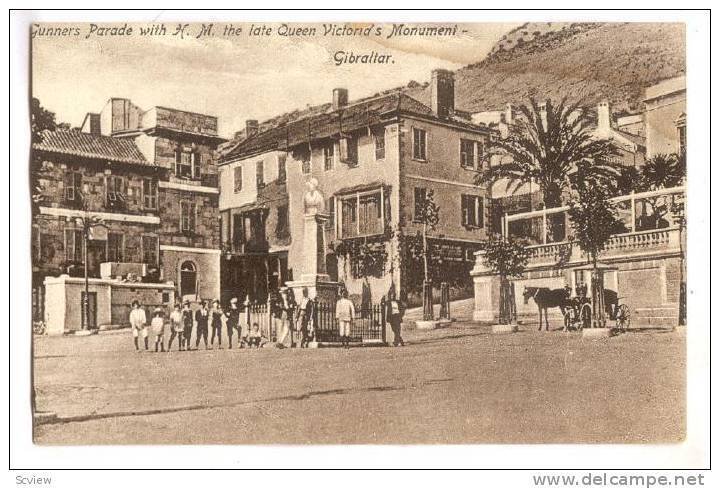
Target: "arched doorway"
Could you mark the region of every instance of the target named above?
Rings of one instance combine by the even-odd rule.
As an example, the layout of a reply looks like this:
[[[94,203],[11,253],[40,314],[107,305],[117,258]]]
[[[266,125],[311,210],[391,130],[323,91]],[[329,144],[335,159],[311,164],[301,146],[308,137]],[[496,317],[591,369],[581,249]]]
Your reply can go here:
[[[187,295],[197,295],[197,269],[195,264],[191,261],[186,261],[182,263],[180,270],[180,296],[184,297]]]

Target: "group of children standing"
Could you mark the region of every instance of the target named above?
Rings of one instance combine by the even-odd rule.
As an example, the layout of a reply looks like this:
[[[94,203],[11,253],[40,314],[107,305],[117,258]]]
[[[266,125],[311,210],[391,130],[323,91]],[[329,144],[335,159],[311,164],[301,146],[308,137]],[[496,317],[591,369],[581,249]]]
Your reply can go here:
[[[222,348],[222,334],[223,322],[226,327],[228,348],[232,350],[234,334],[236,330],[239,338],[239,346],[261,347],[264,339],[257,323],[253,323],[246,335],[242,335],[240,325],[240,310],[237,305],[237,298],[233,298],[230,302],[230,307],[224,311],[217,299],[212,302],[212,307],[208,307],[208,301],[202,301],[199,308],[193,313],[188,300],[181,304],[177,303],[167,318],[162,308],[156,307],[153,311],[149,326],[155,340],[155,352],[165,352],[165,333],[168,328],[170,334],[167,346],[167,351],[171,350],[173,343],[177,337],[178,352],[191,350],[191,340],[193,327],[195,324],[195,349],[199,349],[201,339],[206,349],[212,348],[217,338],[218,348]],[[145,350],[149,350],[149,337],[147,317],[144,310],[137,301],[133,301],[129,319],[133,335],[135,349],[140,352],[139,337],[143,337]],[[208,328],[213,329],[208,343]]]
[[[240,311],[237,298],[232,298],[227,309],[223,309],[218,300],[213,300],[210,308],[207,301],[202,301],[199,308],[193,313],[189,301],[175,304],[173,310],[166,319],[164,309],[158,307],[154,309],[149,326],[155,341],[155,352],[165,352],[165,332],[168,327],[170,334],[166,351],[170,351],[176,338],[179,351],[191,350],[191,339],[193,326],[195,326],[195,349],[198,349],[202,339],[206,350],[212,348],[217,338],[218,348],[222,348],[222,329],[225,324],[228,348],[233,349],[233,337],[237,331],[238,347],[260,347],[270,340],[263,336],[258,323],[253,323],[244,334],[240,322]],[[272,315],[278,331],[277,346],[284,347],[289,336],[291,347],[307,348],[315,336],[313,302],[309,297],[308,288],[303,288],[300,302],[296,304],[292,292],[288,290],[277,291],[271,295],[270,302]],[[356,315],[354,305],[348,298],[347,290],[343,290],[335,308],[335,316],[342,345],[349,348],[352,325]],[[145,350],[149,350],[148,325],[145,311],[137,301],[133,301],[129,318],[136,350],[140,352],[139,337],[143,337]],[[395,337],[393,343],[396,346],[404,345],[400,330],[404,308],[391,291],[388,295],[387,316]],[[208,342],[209,327],[211,331],[210,341]]]

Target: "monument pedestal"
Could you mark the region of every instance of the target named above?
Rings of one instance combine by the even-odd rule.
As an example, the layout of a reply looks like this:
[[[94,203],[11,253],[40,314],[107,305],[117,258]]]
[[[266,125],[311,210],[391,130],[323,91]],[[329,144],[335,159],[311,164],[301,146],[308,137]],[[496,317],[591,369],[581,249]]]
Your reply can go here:
[[[302,297],[302,289],[307,288],[309,297],[325,303],[333,303],[337,300],[339,283],[332,281],[326,272],[324,226],[329,217],[326,213],[314,212],[316,213],[306,213],[304,217],[303,250],[302,274],[299,280],[286,282],[286,286],[293,290],[296,301],[300,301]]]

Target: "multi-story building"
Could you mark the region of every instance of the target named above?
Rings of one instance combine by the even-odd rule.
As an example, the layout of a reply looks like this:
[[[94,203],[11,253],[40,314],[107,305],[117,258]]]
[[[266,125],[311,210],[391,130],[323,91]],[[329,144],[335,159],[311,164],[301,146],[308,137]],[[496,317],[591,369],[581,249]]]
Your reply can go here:
[[[223,294],[258,295],[299,275],[303,253],[303,198],[308,180],[315,178],[325,199],[325,210],[330,216],[324,230],[325,260],[330,278],[344,282],[351,293],[359,293],[365,285],[376,299],[387,292],[392,282],[402,289],[407,280],[400,235],[413,236],[423,228],[417,221],[417,207],[431,190],[440,209],[440,220],[430,239],[438,262],[444,262],[448,269],[455,265],[471,267],[472,253],[486,237],[489,216],[487,188],[474,185],[475,176],[482,170],[483,150],[495,132],[462,116],[455,110],[453,73],[437,69],[432,76],[430,107],[398,90],[350,103],[346,89],[335,89],[331,104],[286,118],[282,124],[263,124],[261,131],[252,120],[241,139],[229,144],[219,161],[221,232],[226,253],[222,269]],[[366,260],[369,253],[378,259]]]
[[[100,218],[108,228],[97,228],[87,244],[88,275],[93,278],[124,276],[128,272],[138,275],[146,282],[171,282],[174,286],[176,298],[207,299],[219,297],[220,261],[217,172],[214,151],[223,140],[217,135],[217,121],[215,117],[159,107],[144,112],[127,99],[111,99],[100,113],[88,113],[79,130],[45,131],[41,142],[33,145],[34,156],[42,162],[38,176],[45,195],[38,211],[33,217],[33,288],[36,319],[42,319],[44,277],[66,274],[73,276],[84,276],[84,241],[82,229],[77,218]]]
[[[147,160],[159,169],[157,208],[160,220],[159,239],[160,280],[175,282],[179,298],[219,298],[220,269],[220,254],[216,149],[224,140],[217,135],[217,117],[163,107],[154,107],[144,111],[127,99],[111,98],[99,114],[88,113],[82,127],[83,132],[96,133],[133,141]]]
[[[686,148],[686,79],[684,75],[676,78],[669,79],[647,88],[645,94],[645,120],[648,158],[658,154],[684,153]]]
[[[107,228],[98,228],[96,238],[87,242],[87,257],[89,277],[100,277],[100,264],[107,262],[140,264],[137,270],[151,278],[158,279],[160,219],[158,209],[158,184],[160,176],[159,168],[147,160],[132,141],[72,130],[44,131],[41,142],[33,146],[34,156],[40,163],[38,170],[39,183],[44,190],[39,210],[33,217],[32,233],[33,271],[33,313],[36,320],[43,320],[44,292],[43,282],[46,277],[64,274],[79,277],[84,275],[84,230],[78,218],[100,218]]]

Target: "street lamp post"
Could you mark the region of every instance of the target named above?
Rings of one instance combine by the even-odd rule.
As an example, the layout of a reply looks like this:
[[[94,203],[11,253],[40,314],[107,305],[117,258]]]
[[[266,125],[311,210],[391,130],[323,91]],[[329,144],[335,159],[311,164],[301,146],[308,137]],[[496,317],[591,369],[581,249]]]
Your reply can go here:
[[[80,192],[83,212],[83,216],[75,219],[83,227],[83,247],[84,281],[84,295],[81,302],[82,312],[82,329],[85,330],[89,329],[89,279],[88,256],[88,243],[90,236],[90,231],[96,227],[107,227],[101,219],[96,217],[90,217],[88,210],[87,197],[89,193],[89,185],[84,183],[82,192]]]

